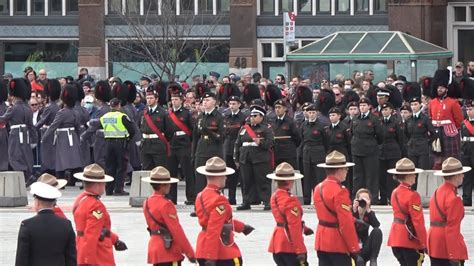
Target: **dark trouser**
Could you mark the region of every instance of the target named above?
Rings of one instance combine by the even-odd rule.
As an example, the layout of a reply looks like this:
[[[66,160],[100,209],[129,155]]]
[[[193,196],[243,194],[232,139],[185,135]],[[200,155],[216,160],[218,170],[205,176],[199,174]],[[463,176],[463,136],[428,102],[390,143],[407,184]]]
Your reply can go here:
[[[430,257],[430,260],[431,266],[452,266],[455,264],[450,264],[450,261],[447,259],[441,259]],[[455,266],[464,266],[464,261],[460,261],[458,265]]]
[[[427,155],[417,155],[419,156],[409,155],[408,157],[410,160],[414,162],[416,168],[427,170],[431,169],[430,164],[429,158],[429,154],[425,154]],[[411,187],[416,191],[417,187],[417,182],[418,177],[417,176],[415,184]]]
[[[161,166],[167,168],[168,166],[167,161],[168,163],[168,158],[166,154],[164,153],[158,153],[160,154],[154,153],[141,153],[141,158],[143,170],[151,170],[156,167]]]
[[[423,253],[419,253],[417,250],[408,248],[396,247],[392,247],[392,251],[395,256],[400,264],[400,266],[421,266],[423,262],[424,258],[424,254]]]
[[[243,261],[241,256],[237,258],[225,260],[217,260],[215,265],[218,266],[239,266],[243,265]],[[205,266],[205,263],[206,259],[198,259],[198,264],[201,266]]]
[[[178,168],[179,164],[181,167],[181,171],[182,177],[185,181],[186,186],[185,188],[186,200],[190,202],[194,202],[196,197],[195,186],[194,173],[191,162],[191,158],[190,154],[189,149],[181,148],[183,149],[172,149],[170,157],[168,159],[168,164],[170,173],[172,177],[177,177],[179,169]],[[177,184],[173,184],[170,193],[170,197],[173,202],[177,202]]]
[[[124,139],[110,139],[106,141],[106,147],[107,151],[106,156],[106,163],[107,167],[106,172],[113,177],[114,177],[114,181],[107,183],[106,188],[106,193],[111,194],[114,192],[122,192],[124,185],[124,178],[126,174],[127,167],[128,161],[128,140]]]
[[[277,266],[305,266],[310,265],[306,262],[303,262],[297,261],[297,254],[293,253],[274,253],[273,255],[273,259]]]
[[[196,195],[200,192],[206,187],[207,183],[206,177],[204,175],[200,174],[196,171],[195,172],[195,191]],[[197,157],[196,159],[195,157],[194,168],[195,169],[197,169],[197,167],[205,165],[207,160],[211,158],[212,157]]]
[[[296,157],[292,158],[278,158],[277,154],[274,155],[276,155],[275,162],[275,167],[284,162],[289,163],[296,171],[298,168],[297,159]]]
[[[469,171],[464,174],[463,185],[462,183],[463,192],[462,197],[464,206],[472,206],[472,195],[473,183],[474,175],[473,171]],[[474,165],[474,156],[464,156],[464,155],[460,158],[462,158],[462,165],[465,166],[473,167]]]
[[[271,193],[271,180],[266,177],[267,174],[271,172],[270,166],[268,162],[258,163],[254,164],[249,162],[240,165],[242,177],[244,194],[243,197],[244,204],[251,204],[255,198],[259,198],[262,201],[267,205],[269,204]],[[251,189],[255,187],[257,189]],[[253,194],[257,192],[257,195]]]
[[[235,173],[231,175],[227,176],[226,182],[226,186],[228,190],[228,195],[229,203],[233,205],[237,204],[236,203],[236,192],[240,174],[240,169],[237,169],[237,168],[233,159],[233,155],[229,154],[225,156],[225,159],[227,167],[229,167],[233,169],[235,169]]]
[[[161,263],[153,264],[153,266],[181,266],[181,261],[174,261],[176,262],[171,262]]]
[[[312,191],[316,185],[323,181],[325,174],[325,172],[323,168],[317,167],[317,163],[323,163],[324,161],[324,157],[321,161],[317,162],[311,161],[309,159],[304,161],[303,164],[305,175],[303,178],[303,192],[304,204],[307,205],[311,204],[312,195]]]
[[[319,262],[319,266],[352,266],[352,261],[351,257],[347,254],[343,253],[337,253],[329,252],[317,251],[318,258]]]
[[[383,238],[381,229],[379,228],[374,228],[369,235],[368,239],[363,243],[363,246],[359,255],[367,262],[368,261],[376,261],[380,251],[382,243],[382,238]]]
[[[396,163],[399,159],[380,159],[379,162],[379,178],[380,200],[380,204],[387,205],[391,198],[391,194],[394,189],[395,189],[396,185],[395,181],[392,174],[387,173],[387,169],[395,168]]]
[[[77,180],[74,176],[75,173],[82,172],[82,169],[80,168],[76,168],[74,169],[69,169],[62,171],[56,171],[56,177],[59,179],[64,179],[68,180],[67,186],[75,186],[75,184]]]
[[[377,176],[378,172],[378,167],[379,161],[376,154],[368,156],[359,156],[353,155],[353,161],[355,164],[354,168],[353,187],[353,195],[361,188],[366,188],[370,191],[372,198],[378,198],[379,194],[379,184],[378,186],[379,177]]]

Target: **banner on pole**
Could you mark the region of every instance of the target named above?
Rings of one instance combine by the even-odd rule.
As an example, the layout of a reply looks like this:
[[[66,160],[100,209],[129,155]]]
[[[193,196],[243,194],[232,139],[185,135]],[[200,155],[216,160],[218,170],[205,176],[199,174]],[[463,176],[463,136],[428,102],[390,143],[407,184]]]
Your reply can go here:
[[[293,44],[295,41],[295,23],[296,15],[292,12],[284,12],[283,15],[284,35],[284,40],[287,45],[289,44]]]

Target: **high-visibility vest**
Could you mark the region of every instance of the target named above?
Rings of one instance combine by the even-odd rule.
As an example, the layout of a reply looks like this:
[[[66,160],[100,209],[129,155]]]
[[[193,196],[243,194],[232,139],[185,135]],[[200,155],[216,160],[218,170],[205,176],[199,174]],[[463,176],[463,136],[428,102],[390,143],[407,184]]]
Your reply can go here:
[[[116,111],[111,111],[102,116],[100,119],[101,124],[104,130],[104,138],[108,139],[113,138],[128,138],[129,134],[127,130],[122,121],[123,117],[127,115],[123,113]]]

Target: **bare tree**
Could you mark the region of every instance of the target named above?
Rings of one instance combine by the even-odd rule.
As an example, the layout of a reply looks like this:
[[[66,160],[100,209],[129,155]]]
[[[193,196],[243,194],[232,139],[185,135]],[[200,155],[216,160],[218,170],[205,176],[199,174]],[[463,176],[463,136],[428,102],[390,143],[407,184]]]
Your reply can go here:
[[[212,35],[223,15],[194,15],[194,0],[186,1],[181,1],[180,16],[176,11],[176,0],[153,0],[145,2],[143,15],[140,15],[139,6],[126,6],[126,13],[121,7],[116,8],[120,23],[116,26],[124,37],[119,40],[109,41],[109,47],[116,51],[122,59],[131,59],[148,64],[153,71],[161,79],[174,80],[177,74],[177,66],[183,62],[195,63],[184,79],[189,78],[197,67],[205,58],[207,52],[212,46]],[[140,71],[120,62],[114,62],[129,70],[139,72]],[[197,29],[204,34],[198,38],[190,38]],[[121,1],[113,1],[111,5]]]

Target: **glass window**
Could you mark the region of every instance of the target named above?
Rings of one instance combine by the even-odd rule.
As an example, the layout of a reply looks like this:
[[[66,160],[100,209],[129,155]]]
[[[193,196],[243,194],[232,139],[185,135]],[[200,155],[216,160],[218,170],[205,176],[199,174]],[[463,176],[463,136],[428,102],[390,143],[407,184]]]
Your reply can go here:
[[[345,13],[350,11],[350,0],[337,0],[337,12],[340,13]]]
[[[130,14],[139,14],[139,0],[126,0],[126,12]]]
[[[11,1],[7,0],[0,0],[0,15],[8,15],[9,13],[10,8],[9,3]]]
[[[70,13],[77,13],[78,11],[78,0],[68,0],[70,1],[66,1],[67,5],[67,11]]]
[[[455,21],[463,22],[466,21],[466,7],[454,7],[455,17]]]
[[[15,14],[26,14],[27,10],[27,0],[18,0],[16,1],[15,2],[15,10],[14,8]]]
[[[311,13],[312,11],[312,0],[299,0],[298,3],[298,13]]]
[[[275,44],[276,52],[276,57],[283,57],[284,55],[284,47],[283,43],[277,43]]]
[[[62,11],[62,0],[49,0],[49,12],[54,14],[55,13],[61,13]]]
[[[162,1],[161,4],[161,14],[165,14],[169,12],[172,12],[174,15],[176,12],[176,0],[171,0],[167,1]]]
[[[262,51],[263,57],[268,58],[272,57],[272,47],[271,43],[262,43]]]
[[[158,0],[144,0],[144,12],[145,14],[150,13],[152,13],[156,14],[158,10]]]
[[[331,0],[318,0],[317,5],[317,12],[323,13],[327,13],[330,12]]]
[[[293,0],[279,0],[279,11],[280,13],[287,12],[292,12],[293,10]]]
[[[369,9],[369,0],[355,0],[355,9],[357,12],[361,12],[368,11]]]
[[[109,13],[121,13],[122,11],[122,0],[108,0],[109,8]]]
[[[471,11],[471,21],[474,21],[474,7],[472,6],[470,7]]]
[[[387,0],[375,0],[374,3],[375,4],[374,11],[377,12],[387,12]]]
[[[211,0],[199,0],[199,13],[212,13],[213,11],[213,1]]]
[[[230,0],[219,0],[221,1],[217,1],[217,8],[218,12],[222,13],[223,12],[230,12]]]
[[[180,4],[181,12],[184,13],[194,13],[194,0],[181,0]]]
[[[19,43],[17,42],[13,43],[5,42],[5,61],[32,61],[55,62],[77,62],[77,52],[78,43],[73,41],[71,42],[48,43],[40,42],[36,43],[26,42]]]
[[[44,3],[45,5],[44,0],[32,0],[32,13],[38,15],[44,15],[45,8]]]
[[[264,13],[274,13],[274,0],[261,0],[261,12]]]

